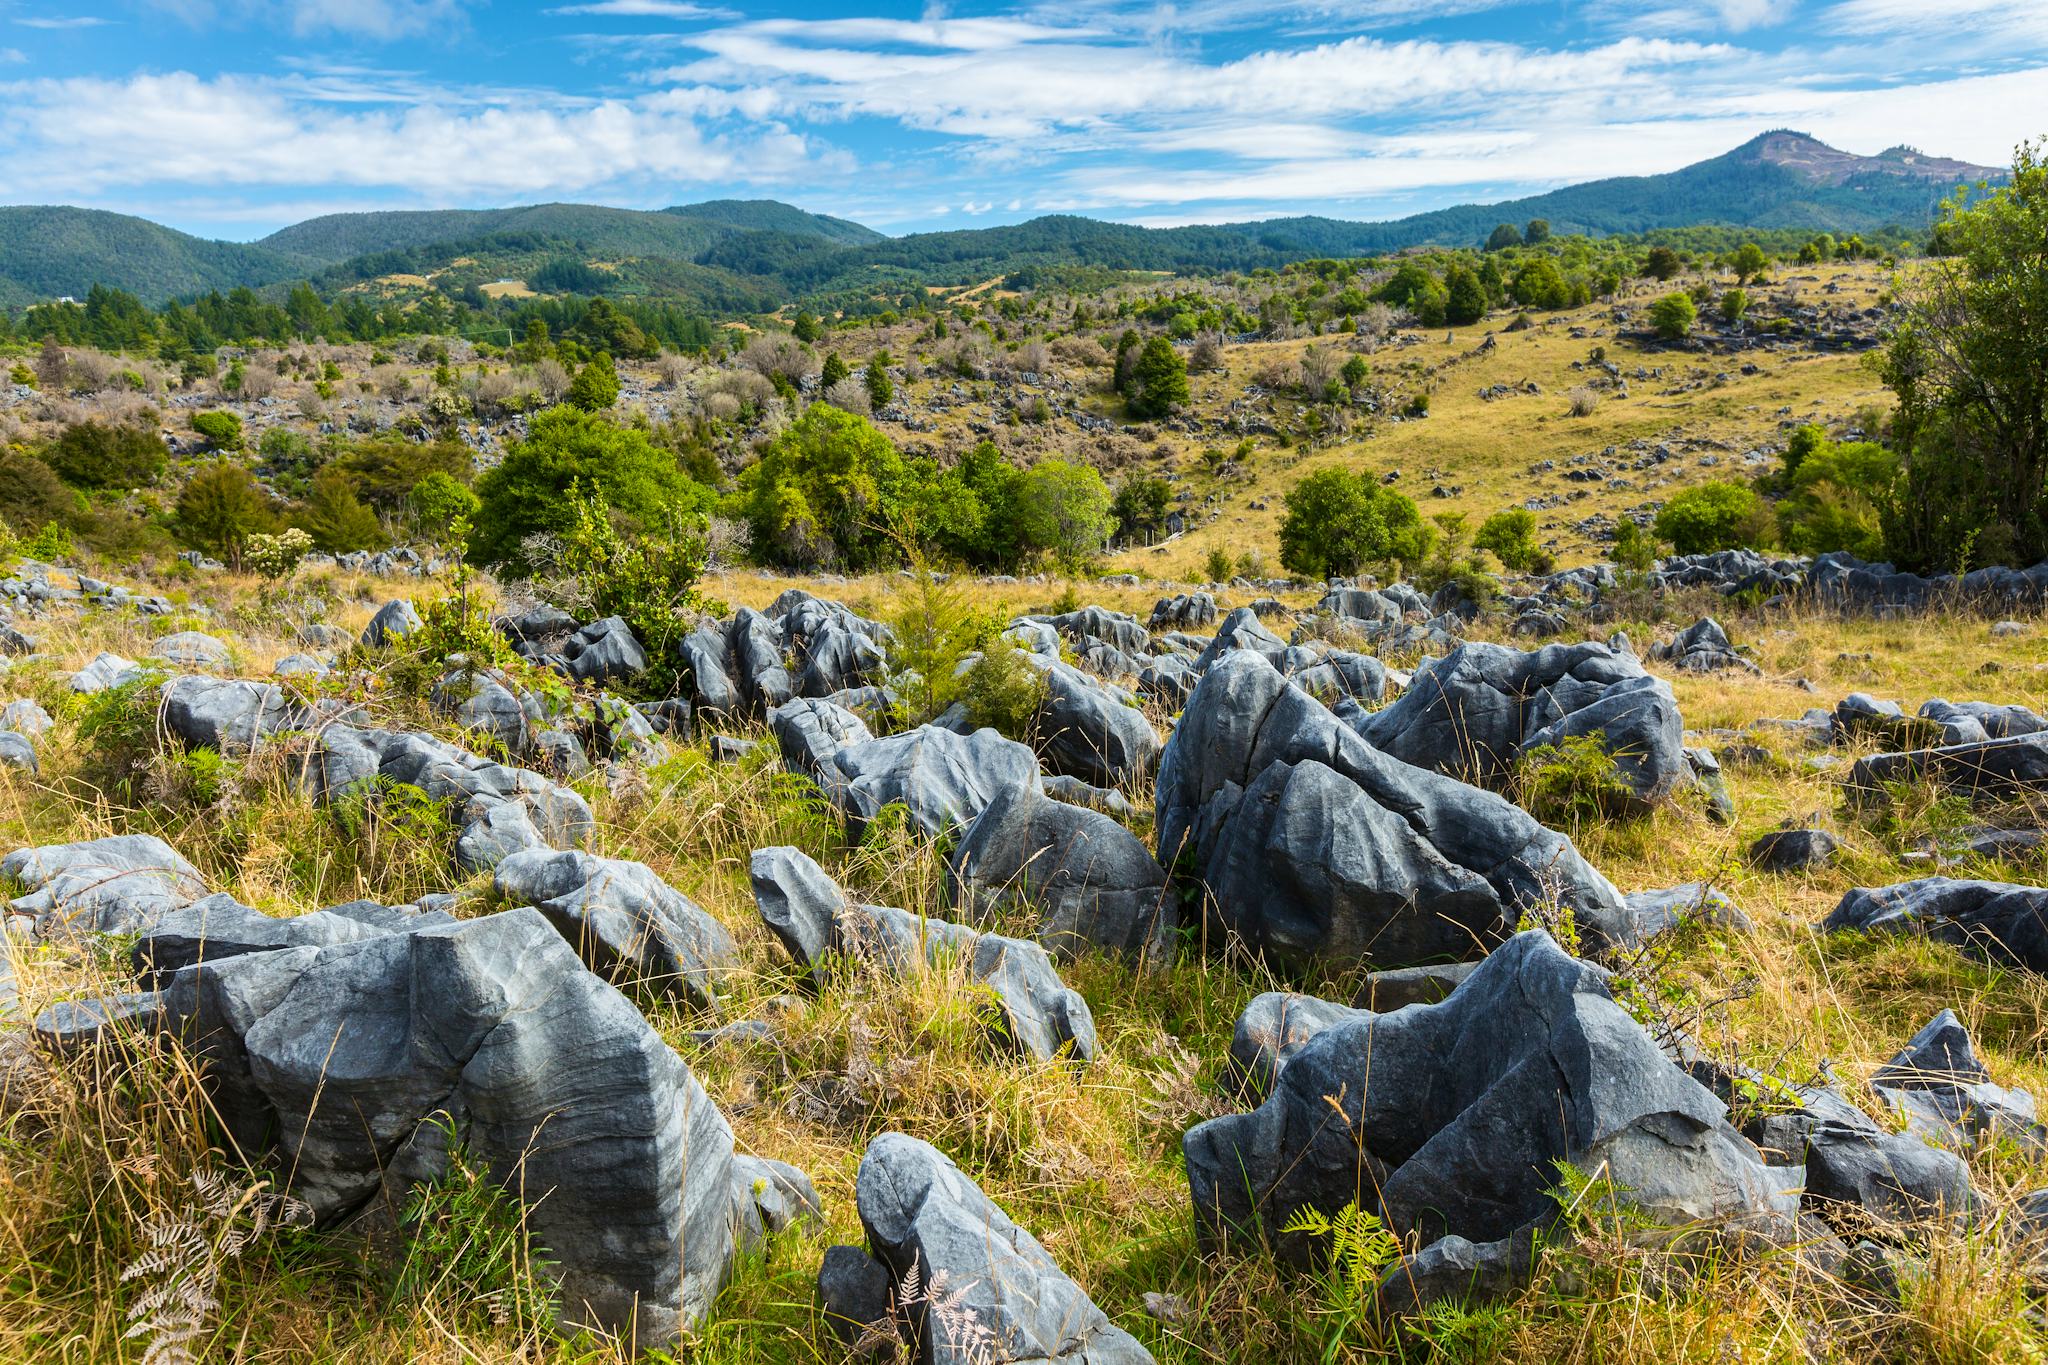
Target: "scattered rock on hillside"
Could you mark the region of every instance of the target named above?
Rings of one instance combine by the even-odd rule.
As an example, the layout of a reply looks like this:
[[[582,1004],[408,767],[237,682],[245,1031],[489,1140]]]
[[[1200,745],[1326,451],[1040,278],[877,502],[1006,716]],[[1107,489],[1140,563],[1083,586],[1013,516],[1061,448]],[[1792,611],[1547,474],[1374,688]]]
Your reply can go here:
[[[1153,1358],[1135,1339],[1112,1323],[1029,1232],[1017,1225],[948,1158],[925,1142],[890,1131],[870,1141],[855,1182],[857,1203],[870,1254],[882,1273],[852,1264],[842,1252],[821,1278],[820,1295],[828,1313],[846,1322],[874,1309],[874,1287],[885,1282],[900,1288],[915,1276],[928,1298],[900,1308],[920,1365],[956,1365],[975,1360],[1037,1365],[1149,1365]],[[931,1311],[931,1303],[947,1304],[945,1311]]]
[[[1279,1232],[1291,1213],[1308,1206],[1332,1217],[1353,1201],[1381,1216],[1391,1230],[1424,1246],[1453,1234],[1481,1248],[1524,1239],[1557,1218],[1555,1161],[1565,1161],[1627,1189],[1631,1205],[1652,1221],[1699,1230],[1726,1227],[1775,1235],[1789,1232],[1797,1210],[1798,1169],[1767,1167],[1758,1149],[1729,1126],[1722,1101],[1674,1065],[1609,995],[1604,972],[1563,953],[1546,933],[1519,934],[1489,955],[1444,1002],[1384,1014],[1358,1013],[1317,1032],[1281,1069],[1273,1091],[1257,1111],[1202,1123],[1183,1140],[1198,1230],[1207,1243],[1238,1236],[1271,1239],[1282,1259],[1306,1267],[1320,1253],[1312,1238]]]
[[[1839,855],[1840,843],[1834,836],[1823,830],[1808,828],[1795,828],[1768,832],[1757,839],[1748,850],[1749,861],[1760,870],[1782,872],[1806,871],[1832,864]]]
[[[422,620],[410,600],[401,598],[385,603],[373,616],[360,637],[360,643],[371,648],[382,647],[402,639],[421,628]]]
[[[1951,1009],[1943,1009],[1869,1079],[1872,1092],[1906,1117],[1909,1131],[1927,1140],[1949,1146],[1966,1147],[1987,1139],[2008,1139],[2037,1153],[2048,1151],[2048,1132],[2037,1122],[2033,1096],[1994,1085],[1989,1069],[1977,1055],[1972,1037]]]
[[[1948,792],[1972,799],[1984,798],[2005,799],[2048,789],[2048,733],[2030,733],[2003,739],[1868,756],[1855,762],[1847,781],[1853,795],[1866,802],[1881,799],[1886,786],[1928,782]]]
[[[992,1023],[999,1038],[1040,1063],[1065,1056],[1080,1062],[1092,1060],[1098,1043],[1087,1001],[1062,983],[1043,947],[945,921],[920,917],[902,909],[855,904],[809,856],[790,846],[755,850],[750,861],[750,875],[762,919],[800,965],[816,975],[835,957],[895,976],[917,963],[949,955],[964,964],[973,979],[989,987],[993,996]]]
[[[1667,662],[1681,671],[1704,673],[1731,670],[1760,674],[1761,668],[1735,651],[1724,629],[1712,618],[1703,618],[1681,632],[1670,644],[1652,646],[1652,658]]]
[[[1252,651],[1226,655],[1203,677],[1165,751],[1157,788],[1158,855],[1163,866],[1185,860],[1207,890],[1221,921],[1253,945],[1287,958],[1357,960],[1394,965],[1476,956],[1507,936],[1525,908],[1558,896],[1597,948],[1631,941],[1630,920],[1619,893],[1580,857],[1570,843],[1497,795],[1400,762],[1376,749]]]

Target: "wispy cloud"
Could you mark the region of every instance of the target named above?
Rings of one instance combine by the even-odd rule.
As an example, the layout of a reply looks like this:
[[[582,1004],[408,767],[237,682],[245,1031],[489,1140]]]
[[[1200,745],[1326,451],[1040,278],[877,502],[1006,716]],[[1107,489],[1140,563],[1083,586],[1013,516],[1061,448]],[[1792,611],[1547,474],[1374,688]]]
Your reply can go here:
[[[554,7],[545,12],[551,15],[655,18],[678,20],[717,19],[726,20],[741,17],[736,11],[690,3],[686,0],[593,0],[593,2]]]
[[[385,40],[446,34],[466,26],[469,0],[149,0],[156,7],[198,26],[222,22],[282,24],[298,35],[332,33]]]
[[[115,21],[102,17],[94,16],[18,16],[11,21],[19,26],[43,30],[72,30],[106,26]]]
[[[0,83],[0,178],[22,193],[100,193],[156,184],[389,189],[452,203],[683,184],[782,183],[847,166],[827,148],[814,149],[805,135],[771,123],[724,129],[702,119],[689,98],[662,91],[629,101],[493,104],[476,107],[431,102],[357,110],[306,99],[277,82],[178,73],[121,80],[75,79]]]
[[[9,48],[0,48],[0,65],[18,64],[25,63],[27,59],[26,54],[17,49]]]

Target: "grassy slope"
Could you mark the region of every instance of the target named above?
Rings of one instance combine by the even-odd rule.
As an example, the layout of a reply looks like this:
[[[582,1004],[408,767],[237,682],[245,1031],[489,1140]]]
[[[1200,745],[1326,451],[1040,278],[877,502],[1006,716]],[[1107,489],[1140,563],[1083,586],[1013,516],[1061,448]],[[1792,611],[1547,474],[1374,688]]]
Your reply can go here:
[[[1157,975],[1091,958],[1068,971],[1097,1014],[1104,1059],[1084,1074],[992,1058],[971,1023],[972,992],[941,973],[902,986],[854,980],[788,1020],[776,1047],[699,1049],[684,1034],[701,1021],[648,1007],[729,1115],[742,1148],[801,1164],[826,1198],[828,1230],[777,1241],[764,1259],[744,1264],[689,1359],[714,1362],[840,1359],[809,1303],[821,1247],[859,1237],[852,1187],[861,1148],[875,1132],[902,1127],[948,1149],[1115,1316],[1171,1363],[1317,1360],[1725,1361],[2038,1359],[2044,1340],[2017,1293],[2014,1262],[1988,1239],[1937,1238],[1938,1264],[1898,1314],[1857,1308],[1783,1258],[1706,1268],[1685,1288],[1656,1290],[1673,1265],[1622,1237],[1595,1237],[1585,1255],[1555,1263],[1524,1297],[1431,1327],[1441,1349],[1354,1332],[1324,1350],[1335,1324],[1308,1286],[1282,1278],[1258,1255],[1197,1256],[1176,1142],[1186,1124],[1230,1106],[1216,1085],[1236,1014],[1252,993],[1282,983],[1257,965],[1189,956]],[[2048,984],[1920,944],[1814,938],[1809,929],[1848,885],[1898,879],[1899,837],[1845,821],[1827,780],[1794,767],[1730,771],[1741,820],[1726,830],[1683,808],[1643,824],[1578,830],[1586,852],[1623,890],[1717,877],[1758,924],[1756,933],[1689,943],[1666,979],[1705,998],[1747,992],[1727,1015],[1746,1057],[1794,1073],[1824,1056],[1853,1084],[1938,1008],[1952,1005],[1977,1032],[1997,1081],[2048,1094]],[[364,893],[395,901],[448,885],[434,832],[376,824],[350,833],[294,796],[281,765],[260,760],[234,770],[218,793],[199,794],[185,765],[149,761],[125,799],[93,763],[54,673],[108,647],[141,658],[152,637],[190,622],[103,621],[42,631],[54,662],[18,668],[8,692],[41,696],[62,715],[39,781],[0,773],[0,849],[135,828],[159,831],[239,899],[288,915]],[[140,1343],[117,1344],[135,1289],[118,1281],[148,1219],[178,1205],[198,1126],[182,1102],[190,1079],[149,1069],[143,1106],[109,1107],[67,1081],[30,1081],[0,1132],[0,1258],[17,1268],[0,1293],[0,1360],[138,1359]],[[794,985],[750,904],[744,862],[752,847],[787,841],[807,847],[864,899],[941,909],[933,854],[889,837],[849,850],[766,765],[712,766],[693,750],[654,773],[646,790],[583,782],[600,821],[597,851],[644,860],[733,928],[746,964],[729,1016],[745,1017]],[[261,1246],[226,1282],[207,1354],[246,1361],[610,1360],[601,1342],[570,1346],[494,1322],[474,1283],[392,1300],[344,1238]],[[1930,694],[2048,704],[2039,636],[1994,641],[1983,621],[1853,622],[1778,615],[1728,619],[1765,665],[1763,679],[1674,679],[1695,728],[1790,714],[1859,686],[1915,704]],[[1736,853],[1780,817],[1824,810],[1850,846],[1845,866],[1800,878],[1744,871]],[[293,648],[288,622],[256,604],[252,582],[202,580],[251,674]],[[30,1008],[90,987],[119,961],[13,948]],[[355,629],[392,585],[322,573],[293,595]],[[1998,1194],[2048,1183],[2041,1165],[1993,1153],[1977,1161],[1979,1183]],[[836,586],[841,598],[871,613],[894,609],[901,581],[880,577]],[[970,588],[984,606],[1044,608],[1060,584]],[[734,603],[764,604],[789,583],[742,575],[712,585]],[[1168,1329],[1144,1316],[1142,1294],[1180,1294],[1190,1316]],[[410,725],[434,723],[384,690],[362,694],[381,716]],[[1087,590],[1090,599],[1142,611],[1161,589]],[[1292,982],[1345,997],[1353,981],[1341,976]],[[446,1258],[460,1245],[442,1232],[428,1254]],[[1989,870],[2038,880],[2040,864]]]

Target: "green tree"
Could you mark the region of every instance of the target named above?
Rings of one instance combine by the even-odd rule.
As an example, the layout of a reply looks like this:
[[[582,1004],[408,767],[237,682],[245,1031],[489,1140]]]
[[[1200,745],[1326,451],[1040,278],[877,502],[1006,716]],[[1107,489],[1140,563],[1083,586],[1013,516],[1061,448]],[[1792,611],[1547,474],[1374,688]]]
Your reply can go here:
[[[1163,336],[1154,336],[1146,342],[1133,367],[1130,393],[1127,400],[1131,415],[1141,419],[1151,419],[1165,416],[1190,401],[1186,363],[1170,340]]]
[[[1411,566],[1422,562],[1432,537],[1412,500],[1366,476],[1333,465],[1304,477],[1283,497],[1285,512],[1279,532],[1281,563],[1291,571],[1312,578],[1354,574],[1370,564],[1395,561]]]
[[[1536,538],[1536,516],[1524,508],[1510,508],[1493,514],[1482,524],[1473,541],[1475,548],[1490,552],[1509,570],[1526,573],[1535,567],[1544,554]]]
[[[1658,299],[1650,306],[1649,315],[1652,326],[1657,335],[1669,340],[1683,339],[1690,331],[1697,319],[1697,309],[1690,297],[1681,292],[1673,292]]]
[[[311,535],[317,548],[330,554],[370,548],[385,542],[383,529],[375,514],[361,502],[351,481],[339,468],[329,464],[315,473],[306,501],[293,512],[292,521]]]
[[[1960,194],[1945,205],[1937,230],[1949,254],[1933,260],[1908,288],[1906,310],[1884,353],[1883,378],[1899,399],[1892,430],[1902,462],[1903,486],[1885,525],[1887,554],[1903,567],[1920,570],[1992,563],[2032,564],[2048,557],[2048,168],[2041,144],[2025,144],[2016,151],[2010,181],[1971,203]]]
[[[438,542],[451,533],[458,522],[467,521],[474,517],[480,504],[477,494],[445,470],[436,469],[427,473],[412,490],[410,498],[413,524],[427,537]]]
[[[1117,524],[1116,535],[1127,541],[1140,536],[1155,535],[1163,530],[1171,498],[1171,487],[1163,478],[1134,474],[1126,477],[1119,485],[1112,502],[1112,512]]]
[[[1342,379],[1347,388],[1355,390],[1361,386],[1370,375],[1370,367],[1364,356],[1355,354],[1348,358],[1341,372]]]
[[[1769,525],[1767,508],[1754,489],[1742,484],[1714,481],[1684,489],[1670,498],[1655,517],[1654,531],[1680,554],[1696,554],[1736,548],[1755,547],[1763,543]]]
[[[1660,245],[1651,248],[1645,259],[1642,275],[1661,281],[1667,281],[1679,274],[1682,268],[1682,263],[1676,251],[1669,247]]]
[[[1788,480],[1795,479],[1805,461],[1825,447],[1828,442],[1826,429],[1817,423],[1810,423],[1797,428],[1788,440],[1787,447],[1783,457],[1783,473]]]
[[[467,547],[467,558],[481,566],[504,566],[515,572],[530,572],[533,567],[522,551],[522,542],[531,535],[562,535],[573,522],[572,494],[578,487],[597,491],[629,531],[667,515],[671,506],[700,511],[711,506],[711,494],[682,476],[672,453],[655,445],[646,432],[567,405],[543,411],[533,419],[527,438],[512,447],[502,463],[483,474],[475,487],[479,502]]]
[[[1572,291],[1556,260],[1548,255],[1539,255],[1526,260],[1510,279],[1508,289],[1511,298],[1526,307],[1554,310],[1571,306]]]
[[[1445,274],[1445,321],[1453,325],[1469,325],[1483,318],[1487,310],[1488,302],[1485,289],[1476,273],[1460,263],[1454,263]]]
[[[1655,567],[1658,556],[1658,547],[1654,536],[1630,517],[1624,516],[1617,523],[1612,554],[1614,564],[1631,573],[1645,574]]]
[[[820,340],[823,334],[822,325],[817,317],[804,311],[799,311],[794,321],[792,329],[795,339],[806,344],[813,344]]]
[[[67,482],[82,488],[128,490],[155,483],[167,464],[167,449],[155,430],[132,424],[86,421],[69,425],[46,450],[45,459]]]
[[[48,464],[27,452],[0,444],[0,522],[15,533],[27,534],[50,522],[69,520],[79,509],[79,496],[67,488]]]
[[[1523,245],[1524,239],[1520,230],[1510,223],[1500,223],[1490,234],[1485,244],[1485,250],[1492,252]]]
[[[887,352],[882,352],[871,358],[864,372],[871,407],[878,411],[892,403],[894,395],[893,384],[887,372]]]
[[[1731,267],[1737,275],[1739,282],[1745,284],[1761,279],[1767,270],[1769,261],[1761,247],[1753,241],[1743,243],[1731,257]]]
[[[1549,240],[1551,236],[1551,224],[1545,219],[1532,219],[1526,226],[1523,233],[1523,238],[1526,243],[1533,246]]]
[[[1740,322],[1746,314],[1751,302],[1748,292],[1741,288],[1732,288],[1723,292],[1719,302],[1719,310],[1724,321],[1732,324]]]
[[[237,567],[249,535],[275,530],[277,522],[267,497],[246,468],[219,458],[194,473],[181,492],[175,507],[175,527],[180,538],[188,545]]]
[[[1806,555],[1845,550],[1864,559],[1880,559],[1884,555],[1883,522],[1895,504],[1899,456],[1872,442],[1837,443],[1823,439],[1809,447],[1786,478],[1788,489],[1776,508],[1780,540],[1788,550]],[[1800,430],[1819,432],[1818,426]]]
[[[862,571],[893,560],[897,550],[889,534],[906,490],[906,470],[898,450],[869,420],[824,404],[813,404],[767,446],[759,460],[742,472],[733,501],[735,509],[752,526],[754,555],[769,563],[791,567],[815,568],[833,566]]]
[[[613,360],[609,352],[599,351],[574,378],[567,395],[567,402],[575,408],[594,413],[608,410],[616,404],[621,389]]]
[[[819,383],[821,391],[828,390],[831,386],[848,377],[851,370],[836,352],[829,352],[822,365]]]
[[[1064,567],[1078,567],[1101,553],[1116,525],[1109,489],[1095,468],[1058,459],[1046,459],[1024,471],[1015,491],[1014,516],[1020,545],[1026,554],[1045,554]]]

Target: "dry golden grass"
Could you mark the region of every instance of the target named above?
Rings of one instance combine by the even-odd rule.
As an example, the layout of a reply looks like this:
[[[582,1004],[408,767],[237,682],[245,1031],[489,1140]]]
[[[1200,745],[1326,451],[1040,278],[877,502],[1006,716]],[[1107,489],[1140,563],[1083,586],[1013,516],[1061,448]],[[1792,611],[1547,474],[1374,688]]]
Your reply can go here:
[[[1595,1226],[1514,1299],[1396,1330],[1340,1321],[1327,1300],[1259,1255],[1201,1256],[1195,1246],[1177,1140],[1188,1124],[1235,1107],[1220,1078],[1233,1023],[1252,994],[1286,984],[1348,998],[1357,972],[1285,977],[1241,958],[1190,954],[1156,972],[1093,956],[1066,969],[1093,1009],[1103,1045],[1094,1067],[1028,1066],[1000,1053],[978,1020],[975,987],[944,965],[892,983],[850,972],[811,998],[754,913],[745,860],[760,845],[797,843],[862,898],[947,915],[938,852],[886,827],[855,848],[767,755],[722,766],[691,746],[629,789],[581,782],[599,820],[596,851],[644,861],[733,929],[742,959],[723,1017],[776,1019],[776,1042],[702,1047],[688,1036],[711,1021],[650,997],[641,1004],[721,1103],[742,1149],[802,1166],[825,1197],[826,1226],[782,1237],[740,1265],[718,1311],[683,1353],[695,1362],[840,1360],[810,1301],[821,1248],[860,1237],[852,1183],[865,1142],[890,1128],[916,1133],[949,1151],[1119,1321],[1170,1362],[1447,1361],[2022,1361],[2046,1359],[2030,1255],[1999,1222],[1965,1235],[1932,1229],[1901,1304],[1879,1302],[1787,1255],[1716,1259]],[[1587,856],[1625,890],[1711,878],[1750,913],[1756,932],[1690,939],[1662,971],[1675,998],[1727,1001],[1701,1024],[1706,1043],[1796,1078],[1825,1061],[1855,1086],[1940,1007],[1957,1009],[2001,1083],[2048,1095],[2048,983],[1924,942],[1817,937],[1812,928],[1849,886],[1901,879],[1904,826],[1952,816],[1934,804],[1878,826],[1843,809],[1835,783],[1779,738],[1784,763],[1727,771],[1741,814],[1729,829],[1682,805],[1644,821],[1575,830]],[[212,1150],[200,1086],[175,1053],[42,1062],[0,1030],[0,1361],[140,1361],[144,1341],[124,1338],[139,1285],[122,1280],[155,1220],[190,1215],[193,1170],[254,1183],[233,1154]],[[222,890],[279,915],[368,894],[398,901],[431,889],[464,889],[482,911],[486,879],[454,887],[442,834],[413,825],[370,838],[299,798],[282,763],[258,756],[206,791],[173,757],[147,757],[124,792],[76,732],[83,714],[48,666],[10,673],[0,693],[40,696],[58,716],[39,777],[0,773],[0,850],[127,830],[160,832]],[[222,1269],[202,1358],[254,1362],[548,1362],[616,1359],[612,1343],[558,1340],[531,1324],[492,1321],[480,1284],[400,1296],[387,1265],[342,1236],[268,1235]],[[1737,643],[1753,646],[1765,675],[1673,680],[1695,730],[1792,715],[1859,687],[1906,701],[1984,696],[2048,708],[2042,635],[1993,641],[1983,620],[1961,617],[1891,623],[1772,613],[1724,618]],[[210,578],[204,589],[251,674],[295,648],[289,632],[310,596],[324,618],[353,629],[405,585],[333,575],[287,605],[258,606],[254,581]],[[121,984],[118,950],[8,944],[26,1011]],[[1818,811],[1846,842],[1844,863],[1809,876],[1769,876],[1747,868],[1741,851],[1764,828]],[[37,627],[59,664],[73,668],[104,648],[140,659],[176,622],[100,618]],[[2048,1183],[2041,1162],[2004,1149],[1974,1155],[1976,1181],[1996,1202]],[[969,585],[977,605],[1016,612],[1052,606],[1065,584]],[[820,587],[867,614],[888,615],[903,581],[885,576]],[[792,581],[730,573],[709,587],[732,602],[764,605]],[[1145,614],[1163,588],[1085,589],[1084,599]],[[370,699],[385,719],[448,731],[418,705],[383,692]],[[1155,1323],[1141,1306],[1148,1291],[1184,1299],[1184,1317]],[[2037,881],[2039,863],[1982,870]],[[1638,647],[1672,622],[1634,628]]]

